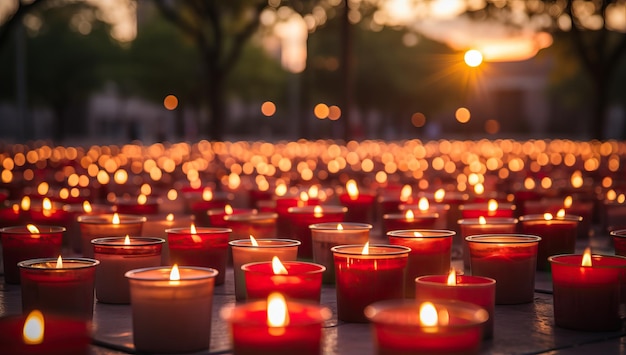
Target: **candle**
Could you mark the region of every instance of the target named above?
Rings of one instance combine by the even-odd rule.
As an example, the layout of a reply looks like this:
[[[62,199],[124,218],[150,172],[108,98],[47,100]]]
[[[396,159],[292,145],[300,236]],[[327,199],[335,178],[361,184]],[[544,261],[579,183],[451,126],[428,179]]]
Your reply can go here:
[[[483,308],[488,312],[489,316],[488,320],[484,323],[484,338],[490,338],[493,336],[495,303],[495,289],[496,281],[491,278],[478,276],[458,275],[452,269],[449,275],[428,275],[415,278],[415,294],[418,301],[423,301],[440,299],[466,302],[475,304]]]
[[[113,213],[113,206],[101,204],[94,204],[86,200],[81,203],[70,204],[64,205],[64,210],[69,213],[71,222],[66,226],[67,230],[66,235],[73,252],[80,255],[82,254],[82,244],[80,224],[78,222],[77,218],[81,215],[96,215],[100,214]]]
[[[198,351],[208,349],[210,345],[211,333],[211,323],[214,282],[218,272],[214,269],[186,266],[174,267],[161,267],[138,269],[129,271],[125,274],[130,284],[132,318],[133,340],[137,352],[160,353],[177,353]]]
[[[622,280],[622,276],[626,270],[626,258],[619,256],[592,255],[588,248],[583,255],[564,254],[549,257],[552,267],[552,274],[554,305],[554,318],[556,326],[572,329],[588,331],[616,331],[621,329],[622,323],[619,312],[620,300],[620,287]]]
[[[402,230],[392,231],[387,233],[389,244],[394,245],[401,245],[410,248],[407,266],[404,279],[405,287],[405,298],[415,298],[415,278],[424,275],[444,275],[450,270],[452,238],[456,233],[453,231],[416,229],[418,230]]]
[[[93,248],[91,241],[96,238],[116,236],[121,237],[128,235],[141,235],[143,223],[146,221],[146,217],[142,216],[128,215],[115,213],[113,214],[87,215],[78,216],[77,220],[80,226],[81,236],[81,248],[83,256],[88,257],[93,257]]]
[[[510,234],[516,232],[518,220],[514,218],[506,218],[492,217],[486,218],[481,216],[476,218],[459,219],[458,224],[460,227],[463,249],[463,254],[464,270],[468,272],[470,271],[470,258],[469,247],[465,238],[472,235],[493,234]]]
[[[401,206],[408,204],[413,203],[413,190],[411,185],[404,185],[398,192],[398,188],[389,190],[389,188],[382,190],[379,194],[378,201],[378,209],[380,213],[380,221],[382,218],[385,214],[396,213],[401,211]]]
[[[619,256],[626,256],[626,229],[622,229],[618,230],[615,230],[610,232],[610,234],[612,238],[614,249],[615,254]]]
[[[215,227],[227,227],[228,223],[224,217],[235,214],[252,213],[257,213],[256,209],[233,208],[231,205],[227,204],[222,208],[211,209],[207,211],[207,215],[209,219],[209,225]]]
[[[429,302],[416,302],[412,300],[394,300],[377,302],[367,307],[365,312],[373,327],[376,349],[378,354],[479,354],[482,340],[482,329],[489,316],[487,312],[481,307],[470,303],[454,301],[436,300]]]
[[[460,208],[462,218],[477,218],[481,216],[487,217],[514,218],[514,212],[516,208],[515,204],[499,202],[494,199],[491,199],[484,203],[469,203],[461,205]]]
[[[122,214],[145,215],[153,215],[159,213],[159,206],[162,202],[158,198],[145,196],[147,195],[140,194],[137,198],[119,198],[114,201],[114,205],[116,212]]]
[[[255,239],[252,235],[250,238],[231,241],[229,243],[232,249],[235,289],[236,300],[241,301],[246,300],[247,296],[246,286],[244,273],[241,267],[245,264],[255,262],[270,261],[275,256],[284,261],[295,261],[297,258],[298,249],[300,241],[285,239]]]
[[[449,212],[451,208],[450,204],[442,203],[430,203],[426,197],[421,197],[416,204],[399,204],[399,211],[405,213],[409,210],[413,211],[414,215],[418,216],[421,214],[430,214],[435,213],[440,216],[434,221],[432,229],[448,229],[457,227],[456,220],[449,226]]]
[[[318,305],[285,300],[281,293],[272,293],[267,300],[262,300],[250,302],[230,308],[224,308],[221,313],[222,317],[229,323],[234,355],[285,355],[289,354],[312,355],[320,355],[322,347],[322,324],[332,316],[330,309]]]
[[[276,223],[278,217],[277,213],[271,212],[262,212],[258,213],[251,213],[235,214],[224,217],[228,227],[232,229],[231,240],[244,239],[251,235],[255,236],[259,239],[271,239],[277,237],[277,227]]]
[[[211,268],[217,269],[218,273],[215,278],[215,285],[220,285],[224,283],[225,279],[225,273],[228,250],[229,235],[231,230],[227,228],[207,227],[196,227],[192,224],[189,228],[174,228],[165,230],[167,231],[171,263],[176,263],[180,265],[195,266]]]
[[[166,229],[181,228],[192,225],[195,221],[193,215],[176,215],[172,213],[165,215],[161,214],[157,215],[148,215],[142,227],[141,237],[153,237],[165,239],[165,242],[162,247],[161,258],[161,265],[170,265],[170,259],[169,246]]]
[[[318,205],[314,206],[310,206],[300,207],[292,207],[288,209],[287,217],[290,227],[290,232],[286,237],[296,240],[300,240],[301,244],[298,250],[298,256],[302,259],[312,259],[313,253],[312,249],[311,232],[309,226],[313,224],[319,223],[342,222],[347,211],[347,208],[342,206],[322,206]]]
[[[17,264],[20,269],[22,300],[22,308],[25,313],[37,309],[45,313],[91,320],[93,313],[95,270],[100,261],[86,258],[67,258],[63,259],[59,256],[58,258],[45,258],[24,260]]]
[[[219,191],[214,191],[210,188],[207,187],[200,190],[189,191],[184,193],[183,195],[187,202],[190,211],[195,217],[196,222],[200,225],[209,225],[210,222],[207,213],[208,210],[215,209],[223,209],[232,198],[231,194]]]
[[[414,213],[413,210],[406,210],[404,213],[386,214],[383,217],[383,231],[385,236],[391,231],[397,230],[418,229],[426,229],[433,228],[434,225],[439,218],[439,213]]]
[[[534,297],[534,288],[537,252],[538,244],[542,238],[537,236],[514,234],[496,234],[492,235],[476,235],[467,237],[470,252],[472,275],[489,277],[496,280],[496,304],[518,304],[532,302]]]
[[[20,284],[20,272],[17,266],[18,262],[30,259],[50,257],[55,257],[61,254],[63,234],[66,228],[58,226],[46,226],[29,224],[25,226],[4,227],[0,229],[0,237],[2,244],[2,251],[5,282],[12,284]]]
[[[279,292],[289,298],[312,301],[319,303],[321,294],[322,274],[326,268],[322,265],[307,262],[295,261],[289,261],[281,262],[279,258],[275,256],[271,262],[260,262],[244,264],[240,267],[244,272],[247,295],[247,300],[261,299],[265,299],[273,292]]]
[[[10,226],[14,226],[19,224],[21,215],[20,212],[20,207],[18,203],[10,203],[7,201],[2,202],[4,203],[0,203],[0,228]]]
[[[125,273],[129,270],[150,267],[160,266],[162,246],[165,240],[160,238],[140,237],[131,237],[127,236],[123,238],[119,237],[97,238],[92,241],[94,252],[94,258],[101,263],[96,270],[96,282],[95,287],[97,300],[104,303],[125,304],[130,303],[130,293],[128,281],[125,277]]]
[[[59,225],[65,227],[67,227],[71,221],[71,215],[64,209],[64,205],[60,203],[53,203],[49,198],[45,198],[38,204],[33,204],[32,201],[27,213],[31,222],[38,224]]]
[[[49,315],[34,309],[26,315],[0,317],[0,349],[4,354],[21,355],[31,354],[60,355],[90,355],[91,331],[90,323],[86,321]]]
[[[335,279],[334,256],[331,250],[333,246],[352,244],[364,244],[369,241],[369,235],[373,225],[361,223],[348,222],[336,223],[331,222],[329,223],[319,223],[310,225],[312,240],[313,261],[326,267],[323,276],[322,282],[326,284],[335,284]]]
[[[275,204],[275,209],[274,209],[277,214],[276,227],[277,225],[277,236],[288,236],[291,232],[291,228],[289,216],[289,208],[294,207],[301,207],[309,204],[308,195],[306,201],[301,199],[299,195],[294,196],[292,195],[284,195],[280,196],[276,196],[274,200]],[[305,195],[301,196],[304,197]]]
[[[365,246],[357,245],[341,245],[330,248],[334,255],[335,265],[338,319],[348,322],[368,322],[363,312],[366,306],[377,301],[404,297],[404,275],[410,248],[402,246],[386,245],[370,245],[366,242]]]
[[[350,179],[346,184],[346,192],[339,194],[339,198],[340,204],[348,208],[344,219],[349,222],[354,222],[372,224],[373,220],[373,209],[376,195],[360,191],[355,181]]]
[[[537,262],[537,270],[550,270],[550,264],[547,257],[559,254],[569,254],[574,253],[576,244],[577,230],[582,218],[581,216],[565,215],[565,211],[562,209],[554,216],[550,213],[519,216],[520,233],[539,236],[542,238],[538,245]]]

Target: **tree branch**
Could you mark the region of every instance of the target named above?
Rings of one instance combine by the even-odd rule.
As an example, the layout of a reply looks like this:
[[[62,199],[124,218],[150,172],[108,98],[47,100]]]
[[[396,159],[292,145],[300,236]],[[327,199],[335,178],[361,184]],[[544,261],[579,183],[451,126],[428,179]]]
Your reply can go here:
[[[252,20],[238,33],[234,37],[233,41],[233,45],[229,53],[224,57],[223,67],[225,71],[229,70],[233,67],[235,63],[235,59],[239,57],[244,45],[248,39],[252,36],[259,27],[260,23],[260,13],[265,9],[267,5],[267,1],[261,1],[254,7],[254,12],[252,16]]]

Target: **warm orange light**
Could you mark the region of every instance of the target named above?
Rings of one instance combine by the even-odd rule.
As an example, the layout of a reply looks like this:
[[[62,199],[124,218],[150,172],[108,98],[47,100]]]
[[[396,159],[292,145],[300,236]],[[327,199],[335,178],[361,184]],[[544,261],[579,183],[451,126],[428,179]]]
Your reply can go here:
[[[481,216],[479,216],[478,220],[479,224],[484,225],[486,224],[486,220],[485,217]]]
[[[112,218],[112,224],[115,224],[116,225],[120,224],[120,218],[118,214],[119,213],[114,213],[113,217]]]
[[[31,201],[29,196],[24,196],[21,201],[21,203],[20,205],[22,210],[27,211],[30,209]]]
[[[317,185],[313,185],[309,187],[308,192],[308,196],[311,198],[318,198],[319,194],[319,188]]]
[[[559,218],[564,218],[566,213],[565,210],[566,209],[561,209],[557,212],[556,217]]]
[[[565,209],[571,208],[572,204],[573,204],[573,200],[572,196],[566,196],[563,203]]]
[[[44,338],[44,318],[42,313],[38,310],[34,310],[30,312],[25,321],[23,329],[23,338],[24,344],[32,345],[41,344]]]
[[[170,222],[174,221],[174,215],[171,213],[169,213],[166,217],[166,221]]]
[[[318,205],[314,207],[313,214],[314,212],[314,217],[319,218],[323,216],[323,208],[320,206]]]
[[[171,281],[179,281],[180,279],[180,273],[177,264],[174,264],[170,272],[169,279]]]
[[[256,239],[251,235],[248,237],[250,237],[250,241],[252,246],[259,246],[259,245]]]
[[[457,278],[455,270],[452,268],[451,267],[447,280],[447,285],[456,285],[457,283]]]
[[[369,242],[366,242],[362,250],[361,254],[364,255],[369,255]]]
[[[204,188],[202,194],[202,199],[205,201],[211,201],[213,198],[213,193],[211,189],[209,188]]]
[[[430,206],[428,199],[424,197],[422,197],[418,202],[418,206],[419,210],[423,212],[427,212],[429,210]]]
[[[443,188],[439,188],[441,189],[436,190],[434,194],[434,197],[435,201],[440,202],[442,202],[445,197],[445,191]]]
[[[437,326],[438,322],[438,316],[437,311],[433,303],[429,302],[425,302],[420,305],[419,312],[419,316],[420,322],[422,326],[431,327]]]
[[[578,170],[573,173],[572,173],[570,181],[573,188],[581,188],[583,184],[584,181],[583,180],[582,173]]]
[[[49,189],[49,184],[46,182],[41,182],[37,187],[37,191],[39,195],[45,195],[48,193]]]
[[[267,303],[267,325],[269,326],[270,334],[275,335],[280,335],[284,333],[284,327],[289,324],[289,316],[286,301],[283,295],[277,292],[273,292],[268,296]]]
[[[592,265],[591,252],[590,247],[587,247],[584,251],[582,259],[581,266],[591,267]]]
[[[303,202],[307,202],[309,200],[309,196],[306,191],[302,191],[299,196],[299,200]]]
[[[85,213],[89,213],[93,212],[93,209],[89,201],[84,201],[82,205],[83,209],[83,210]]]
[[[356,183],[355,180],[351,179],[346,183],[346,189],[349,196],[352,200],[356,200],[357,199],[359,195],[359,191]]]
[[[488,211],[491,212],[495,212],[498,208],[498,202],[496,200],[492,199],[491,198],[488,202]]]
[[[63,268],[63,263],[61,255],[59,255],[56,262],[55,268]]]
[[[416,237],[423,237],[423,234],[417,231],[415,231],[414,233],[413,231],[413,236]]]
[[[400,201],[405,202],[406,202],[411,198],[412,194],[412,187],[409,185],[404,185],[400,193]]]
[[[224,211],[226,215],[232,215],[233,213],[234,212],[232,207],[228,204],[226,204],[224,208]]]
[[[536,184],[534,180],[530,177],[527,177],[524,181],[524,186],[526,190],[531,190],[535,188]]]
[[[476,183],[478,184],[474,185],[474,190],[475,194],[480,195],[482,195],[485,191],[484,185],[481,183]]]
[[[202,238],[200,238],[197,234],[197,228],[196,230],[195,224],[192,223],[190,226],[190,234],[192,239],[194,243],[198,243],[202,242]]]
[[[278,196],[284,196],[287,192],[287,188],[286,184],[282,183],[280,184],[278,184],[275,189],[275,194]]]
[[[26,227],[31,234],[39,234],[40,232],[40,231],[35,225],[31,224],[27,224],[27,226]]]
[[[147,196],[142,194],[140,194],[137,198],[137,203],[140,205],[145,205],[147,202]]]
[[[276,112],[276,106],[273,102],[269,101],[265,101],[261,106],[261,112],[264,116],[268,117],[273,116]]]
[[[285,275],[289,273],[280,260],[276,255],[272,259],[272,265],[273,273],[276,275]]]
[[[177,108],[178,106],[178,98],[174,95],[167,95],[164,99],[163,104],[166,109],[171,111]]]
[[[405,213],[405,219],[408,221],[413,221],[415,219],[415,215],[413,211],[409,209]]]
[[[130,245],[130,240],[129,235],[126,235],[124,239],[124,245]]]
[[[553,219],[553,215],[550,213],[544,213],[544,215],[543,216],[546,221],[549,221]]]
[[[337,226],[337,230],[344,230],[344,226],[343,228],[342,224],[338,224]]]

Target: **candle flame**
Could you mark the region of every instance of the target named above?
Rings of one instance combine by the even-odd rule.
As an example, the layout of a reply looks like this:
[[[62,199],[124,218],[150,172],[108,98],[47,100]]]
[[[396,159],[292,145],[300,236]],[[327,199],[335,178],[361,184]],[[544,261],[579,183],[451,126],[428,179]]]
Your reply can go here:
[[[314,216],[314,217],[319,218],[323,216],[323,210],[321,206],[318,205],[314,207],[314,212],[313,210]]]
[[[213,193],[211,189],[209,188],[204,188],[202,194],[202,199],[205,201],[211,201],[213,198]]]
[[[581,266],[591,267],[592,265],[591,252],[590,247],[587,247],[584,251],[582,259]]]
[[[275,194],[278,196],[284,196],[287,192],[287,188],[286,184],[282,183],[280,184],[278,184],[275,189]]]
[[[581,188],[583,184],[584,181],[583,180],[582,174],[581,172],[577,170],[578,171],[574,171],[571,176],[571,183],[572,187],[577,188]]]
[[[259,246],[259,245],[256,239],[251,235],[248,237],[250,237],[250,241],[252,246]]]
[[[364,255],[369,255],[369,242],[370,241],[366,242],[362,250],[361,254]]]
[[[433,303],[429,302],[425,302],[420,305],[419,310],[419,316],[420,322],[422,326],[433,327],[438,324],[438,316],[437,311]]]
[[[309,195],[306,193],[308,192],[302,191],[299,196],[300,201],[307,202],[309,199]]]
[[[27,226],[26,227],[31,234],[39,234],[40,232],[40,231],[35,225],[31,224],[27,224]]]
[[[112,218],[112,224],[119,225],[120,223],[120,218],[118,213],[114,213],[114,214]]]
[[[147,196],[143,194],[140,194],[137,198],[137,203],[140,205],[145,205],[147,202]]]
[[[498,202],[496,200],[492,199],[491,198],[488,202],[488,210],[489,212],[493,212],[497,210],[498,208]]]
[[[409,209],[409,210],[406,211],[405,215],[405,219],[408,221],[413,221],[415,219],[415,215],[413,211]]]
[[[444,200],[445,196],[445,191],[443,188],[439,188],[441,189],[436,190],[434,194],[434,197],[435,201],[440,202],[441,202]]]
[[[411,186],[407,184],[408,185],[404,185],[401,191],[400,196],[400,201],[407,202],[410,198],[412,194],[412,188]]]
[[[130,245],[130,240],[129,235],[126,235],[124,239],[124,245]]]
[[[416,230],[413,234],[414,237],[423,237],[423,234],[417,231]]]
[[[340,222],[337,226],[337,230],[344,230],[344,228]]]
[[[190,234],[192,239],[194,243],[198,243],[202,242],[202,238],[200,238],[197,234],[197,230],[194,223],[191,223],[190,228]]]
[[[177,264],[174,264],[171,269],[169,277],[170,282],[171,281],[179,281],[180,279],[180,274],[179,269]]]
[[[550,213],[544,213],[544,215],[543,216],[546,221],[549,221],[553,219],[553,215]]]
[[[530,190],[534,189],[536,185],[534,180],[530,177],[527,177],[524,181],[524,185],[525,189]]]
[[[273,273],[276,275],[284,275],[288,274],[288,272],[277,256],[272,257],[272,265]]]
[[[418,207],[420,211],[425,212],[429,210],[430,206],[428,199],[425,197],[421,197],[418,203]]]
[[[224,208],[224,211],[226,215],[232,215],[233,213],[234,212],[232,207],[228,204],[226,204]]]
[[[484,216],[479,216],[478,220],[479,224],[484,225],[486,224],[486,220]]]
[[[346,189],[350,199],[355,200],[357,199],[359,195],[359,191],[356,183],[355,180],[351,179],[346,183]]]
[[[31,345],[42,344],[44,337],[44,318],[42,313],[38,310],[34,310],[29,313],[24,323],[23,332],[23,340],[25,344]]]
[[[170,222],[174,221],[174,214],[170,213],[166,216],[166,221]]]
[[[455,268],[451,268],[447,279],[447,285],[455,285],[457,284],[457,280],[456,273],[454,269]]]
[[[49,189],[49,184],[46,182],[42,182],[38,185],[37,190],[38,194],[41,195],[45,195],[48,193]]]
[[[482,183],[478,183],[474,186],[474,190],[475,194],[480,195],[482,195],[485,191],[484,185]]]
[[[30,209],[31,201],[29,196],[24,196],[21,201],[21,203],[20,205],[22,210],[27,211]]]
[[[568,209],[569,207],[570,209],[573,204],[573,200],[572,196],[566,196],[563,203],[564,207],[564,208]]]
[[[274,328],[281,328],[287,326],[289,323],[289,318],[287,306],[286,301],[283,295],[277,292],[273,292],[268,296],[267,303],[267,324],[270,328],[270,331]],[[272,335],[280,335],[285,332],[283,328],[282,331],[277,332],[277,334],[270,332]]]
[[[46,197],[47,198],[44,198],[42,203],[43,209],[48,211],[52,210],[52,204],[50,199]]]
[[[556,213],[557,218],[564,218],[565,216],[565,209],[560,209],[557,213],[557,215]]]
[[[90,203],[88,203],[90,202],[85,200],[82,205],[84,213],[90,213],[94,210],[93,209]]]
[[[319,194],[319,189],[317,185],[313,185],[309,187],[308,192],[308,196],[311,198],[318,198]]]
[[[58,268],[63,268],[63,263],[61,255],[59,255],[56,262],[55,268],[60,269]]]
[[[18,214],[20,209],[20,206],[17,204],[13,204],[12,207],[13,212],[16,214]]]

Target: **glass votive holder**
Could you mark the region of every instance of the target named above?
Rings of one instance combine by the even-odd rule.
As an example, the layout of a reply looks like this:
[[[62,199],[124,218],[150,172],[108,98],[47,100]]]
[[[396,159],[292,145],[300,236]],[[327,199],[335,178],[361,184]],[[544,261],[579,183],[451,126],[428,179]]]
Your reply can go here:
[[[358,195],[354,196],[347,193],[341,193],[338,197],[341,205],[347,207],[347,211],[344,217],[344,221],[353,222],[371,224],[373,223],[374,215],[374,208],[376,199],[376,195],[373,193],[363,192],[359,192]]]
[[[479,217],[477,218],[471,218],[461,219],[457,221],[458,225],[460,226],[460,230],[463,248],[462,254],[463,256],[463,264],[465,272],[470,272],[470,256],[469,247],[465,237],[473,235],[498,234],[512,234],[517,232],[518,219],[514,218],[486,217]]]
[[[417,302],[413,300],[392,300],[373,303],[365,309],[365,314],[372,324],[375,345],[377,354],[393,355],[414,354],[479,354],[483,337],[483,325],[488,319],[489,315],[482,307],[470,303],[454,301],[436,300],[429,302]]]
[[[115,210],[118,214],[123,214],[142,215],[142,216],[158,214],[159,210],[159,205],[163,202],[158,198],[151,196],[146,197],[146,196],[141,195],[136,198],[118,198],[113,202]]]
[[[143,216],[120,214],[115,213],[113,214],[87,215],[83,215],[76,217],[80,227],[81,237],[81,248],[83,256],[93,258],[93,247],[91,243],[93,239],[112,236],[123,237],[127,235],[137,236],[141,234],[143,224],[147,218]]]
[[[626,256],[626,229],[621,229],[617,230],[614,230],[610,232],[610,236],[612,237],[613,245],[615,254],[619,256]]]
[[[53,257],[61,255],[63,234],[67,230],[63,227],[57,226],[29,225],[24,226],[19,226],[5,227],[0,229],[0,238],[2,246],[2,251],[5,282],[11,284],[20,284],[20,272],[17,266],[18,262],[30,259]]]
[[[421,229],[432,229],[439,218],[439,213],[415,213],[411,210],[405,211],[407,212],[387,214],[383,215],[383,235],[387,235],[391,231],[398,230]]]
[[[260,262],[244,264],[241,268],[244,273],[247,296],[247,300],[266,299],[273,292],[279,292],[289,299],[296,299],[319,303],[321,294],[322,274],[326,268],[322,265],[308,262],[298,261],[285,261],[281,263],[284,268],[284,272],[278,271],[274,269],[272,260],[265,262]]]
[[[174,228],[166,230],[170,252],[170,263],[173,264],[211,268],[216,269],[218,273],[215,278],[215,285],[222,285],[225,281],[225,274],[228,251],[229,236],[231,232],[230,228],[207,227],[196,227],[195,231],[188,227],[184,228]]]
[[[515,234],[497,234],[493,235],[476,235],[467,237],[470,252],[472,275],[492,278],[496,280],[496,304],[514,304],[529,303],[533,301],[534,297],[535,274],[536,268],[538,243],[542,240],[538,236]]]
[[[302,259],[312,259],[313,256],[310,225],[320,223],[342,222],[347,211],[347,208],[343,206],[330,206],[311,205],[300,207],[289,207],[287,217],[290,223],[290,233],[287,237],[295,240],[299,240],[301,244],[298,250],[298,256]]]
[[[428,275],[447,275],[450,269],[451,261],[451,256],[452,240],[456,232],[447,230],[412,229],[414,230],[401,230],[391,231],[387,233],[388,240],[390,245],[401,245],[410,248],[407,266],[404,279],[405,287],[405,298],[415,298],[415,278],[419,276]]]
[[[180,266],[177,274],[174,267],[161,267],[138,269],[129,271],[125,274],[130,284],[133,340],[136,351],[142,353],[176,353],[200,351],[208,349],[210,345],[213,295],[215,278],[218,274],[217,270],[208,268],[185,266]]]
[[[33,310],[39,310],[44,313],[89,320],[93,317],[95,276],[96,267],[100,264],[97,260],[85,258],[66,258],[59,262],[60,258],[47,258],[31,259],[19,262],[21,280],[22,306],[24,314]]]
[[[357,244],[362,245],[368,242],[372,225],[363,223],[349,222],[335,223],[331,222],[329,223],[319,223],[310,225],[312,241],[313,261],[326,267],[326,269],[323,274],[322,282],[325,284],[335,284],[334,254],[331,250],[332,247],[340,245]]]
[[[582,216],[566,215],[559,217],[548,213],[546,214],[536,214],[520,216],[519,218],[520,232],[529,235],[536,235],[542,238],[538,245],[537,262],[537,270],[549,271],[550,267],[549,256],[561,254],[571,254],[575,252],[576,242],[579,224],[582,220]]]
[[[620,294],[624,279],[623,276],[626,272],[626,258],[621,256],[595,255],[589,255],[586,261],[584,255],[565,254],[548,257],[552,267],[553,297],[554,304],[553,308],[555,324],[560,327],[586,331],[613,331],[621,329],[622,323],[620,316]]]
[[[224,217],[228,227],[232,230],[231,236],[231,240],[236,240],[248,238],[251,235],[258,239],[271,239],[277,237],[277,228],[276,223],[278,216],[278,214],[274,212],[260,212],[258,213],[246,213],[229,215]]]
[[[516,204],[501,202],[497,202],[494,200],[484,202],[466,203],[459,206],[462,219],[473,218],[477,218],[481,216],[485,217],[509,218],[513,218],[516,208]]]
[[[249,238],[247,239],[241,239],[228,242],[232,249],[233,264],[235,285],[235,295],[237,301],[243,301],[247,299],[247,295],[244,271],[242,269],[242,265],[255,262],[271,261],[274,256],[278,257],[282,261],[296,261],[300,241],[287,239],[259,239],[253,240]]]
[[[94,258],[101,263],[96,269],[96,281],[95,285],[96,299],[100,302],[118,304],[130,304],[130,290],[128,281],[125,276],[125,272],[135,269],[160,266],[162,247],[165,241],[163,238],[143,237],[129,237],[126,244],[126,237],[109,237],[105,238],[97,238],[92,240],[94,252]]]
[[[170,265],[169,246],[166,229],[183,228],[189,226],[196,221],[193,215],[176,214],[170,213],[168,214],[148,215],[147,218],[142,227],[141,237],[153,237],[165,239],[165,242],[162,247],[161,256],[161,265]]]
[[[343,321],[364,323],[368,321],[363,312],[366,306],[377,301],[400,298],[404,298],[404,275],[408,259],[410,248],[404,246],[394,245],[341,245],[330,248],[334,255],[336,278],[337,307],[338,319]]]

